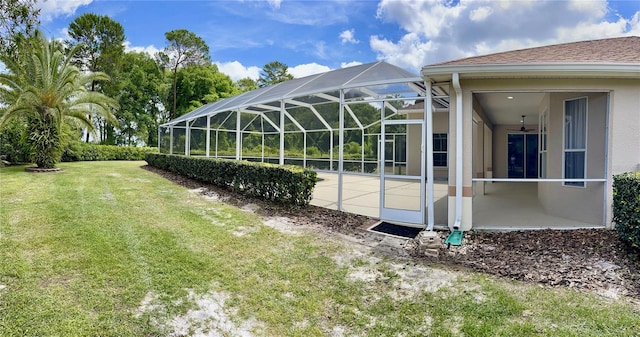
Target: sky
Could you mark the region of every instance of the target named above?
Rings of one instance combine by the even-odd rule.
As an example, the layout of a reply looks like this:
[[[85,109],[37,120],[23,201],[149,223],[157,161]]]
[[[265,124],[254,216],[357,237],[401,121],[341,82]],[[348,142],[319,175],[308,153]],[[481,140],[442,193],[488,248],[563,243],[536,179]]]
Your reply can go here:
[[[424,65],[466,57],[510,50],[576,41],[635,35],[640,37],[640,1],[574,0],[529,1],[525,0],[325,0],[214,1],[196,0],[175,1],[164,0],[39,0],[41,28],[50,38],[66,39],[69,25],[75,18],[85,13],[106,15],[123,26],[126,37],[126,50],[154,53],[166,47],[165,33],[177,29],[187,29],[202,38],[209,47],[211,59],[221,71],[235,80],[247,77],[257,79],[264,65],[275,60],[286,64],[295,78],[353,65],[378,61],[386,61],[418,75]]]

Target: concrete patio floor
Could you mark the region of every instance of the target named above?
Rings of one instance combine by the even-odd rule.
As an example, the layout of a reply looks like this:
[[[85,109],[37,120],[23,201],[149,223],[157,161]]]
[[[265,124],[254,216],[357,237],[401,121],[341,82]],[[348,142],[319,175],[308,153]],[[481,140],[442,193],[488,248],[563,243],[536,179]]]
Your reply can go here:
[[[554,228],[561,229],[603,227],[547,214],[538,200],[536,183],[486,183],[484,187],[485,194],[479,193],[483,183],[479,182],[475,186],[476,192],[473,199],[473,228],[489,230],[512,230]],[[374,218],[380,218],[380,177],[349,174],[343,174],[343,198],[342,211],[368,216]],[[419,182],[405,181],[393,181],[388,184],[386,203],[387,207],[395,207],[401,209],[413,209],[420,206],[416,202],[419,198],[418,190]],[[322,179],[316,184],[311,202],[312,205],[332,209],[338,209],[338,173],[319,172],[318,177]],[[446,181],[437,181],[434,185],[434,217],[436,226],[446,226],[448,219],[447,209],[448,201],[448,186]]]
[[[538,199],[537,188],[537,183],[531,182],[513,183],[495,182],[485,184],[485,194],[476,193],[473,199],[473,225],[476,229],[499,230],[515,230],[548,228],[561,229],[594,228],[604,228],[604,226],[591,224],[551,215],[546,212]]]
[[[371,176],[347,174],[343,174],[343,199],[342,210],[348,212],[376,218],[380,218],[380,179],[376,176]],[[387,187],[387,197],[384,203],[388,207],[413,210],[419,208],[419,182],[405,181],[389,181]],[[338,209],[338,175],[335,173],[319,172],[318,177],[323,179],[316,184],[311,202],[312,205],[333,209]],[[447,182],[439,181],[434,185],[435,197],[434,215],[436,224],[447,224]]]

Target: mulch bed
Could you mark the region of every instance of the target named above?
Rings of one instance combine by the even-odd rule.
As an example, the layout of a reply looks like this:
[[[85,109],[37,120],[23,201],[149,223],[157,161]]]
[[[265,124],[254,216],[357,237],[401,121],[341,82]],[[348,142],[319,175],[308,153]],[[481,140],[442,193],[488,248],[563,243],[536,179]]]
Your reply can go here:
[[[615,231],[600,229],[579,229],[575,230],[545,230],[500,232],[472,231],[465,234],[462,246],[447,248],[443,245],[437,258],[422,255],[409,240],[407,251],[414,258],[441,264],[467,268],[475,271],[512,279],[552,286],[559,286],[589,290],[607,297],[616,298],[621,295],[640,299],[640,252],[629,247],[620,240]],[[296,209],[246,197],[215,186],[209,185],[145,165],[143,168],[161,175],[177,184],[193,189],[205,187],[208,193],[216,193],[227,203],[240,207],[249,204],[255,204],[259,206],[257,213],[263,216],[277,216],[290,217],[296,224],[321,226],[329,230],[355,236],[363,237],[361,228],[376,221],[369,217],[312,206]],[[443,242],[448,232],[438,232]]]
[[[25,170],[26,172],[39,173],[47,173],[60,172],[63,170],[60,168],[46,168],[30,167],[26,167]]]
[[[481,272],[517,280],[539,283],[551,286],[564,286],[572,288],[587,289],[602,295],[615,298],[619,295],[626,295],[640,299],[640,254],[622,242],[615,231],[600,229],[556,230],[546,229],[531,231],[489,232],[472,232],[465,235],[462,246],[443,250],[438,258],[428,258],[441,263],[459,265]]]

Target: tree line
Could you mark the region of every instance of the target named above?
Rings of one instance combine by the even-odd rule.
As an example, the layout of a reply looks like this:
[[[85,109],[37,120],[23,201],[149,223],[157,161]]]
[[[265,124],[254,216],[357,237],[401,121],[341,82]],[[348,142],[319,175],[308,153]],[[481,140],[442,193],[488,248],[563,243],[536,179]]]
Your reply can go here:
[[[17,93],[29,86],[45,85],[41,83],[29,83],[27,78],[36,76],[23,71],[33,64],[34,50],[48,49],[47,54],[39,57],[60,57],[60,63],[50,65],[51,76],[70,71],[75,74],[69,80],[83,88],[75,88],[76,96],[68,96],[63,89],[39,88],[43,90],[58,90],[53,95],[68,105],[82,91],[87,103],[93,98],[100,98],[91,104],[78,104],[72,109],[63,113],[59,134],[60,142],[80,141],[114,145],[156,146],[159,124],[182,115],[200,106],[245,92],[294,78],[285,64],[275,61],[265,65],[258,80],[246,78],[234,82],[211,61],[209,48],[204,40],[189,30],[179,29],[164,33],[167,45],[155,55],[125,50],[126,35],[122,25],[109,17],[91,13],[78,16],[69,24],[69,38],[63,41],[48,39],[39,30],[38,11],[33,0],[0,0],[0,39],[0,59],[4,65],[2,94],[0,98],[0,154],[6,153],[9,146],[18,147],[32,136],[32,119],[14,109],[17,103],[24,103],[24,98],[18,99]],[[19,111],[38,109],[32,106]],[[80,83],[80,77],[87,81]],[[43,97],[50,94],[42,92]]]

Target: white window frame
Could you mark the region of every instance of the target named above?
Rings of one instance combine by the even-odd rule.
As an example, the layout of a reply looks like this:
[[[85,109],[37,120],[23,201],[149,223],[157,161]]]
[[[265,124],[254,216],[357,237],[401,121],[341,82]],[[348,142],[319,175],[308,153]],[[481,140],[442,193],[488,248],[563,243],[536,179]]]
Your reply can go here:
[[[563,133],[562,170],[562,175],[563,179],[578,179],[576,178],[566,178],[566,152],[584,152],[584,162],[583,179],[587,179],[587,169],[588,139],[588,96],[579,97],[563,100]],[[584,144],[584,149],[567,149],[566,138],[566,103],[569,101],[575,101],[585,99],[585,128],[584,132],[585,138]],[[563,181],[563,186],[567,187],[580,188],[587,188],[587,181],[582,182],[581,181],[582,185],[576,185],[575,186],[576,182],[569,182]]]
[[[548,138],[547,129],[548,113],[548,109],[544,108],[546,109],[540,114],[539,118],[538,143],[539,141],[538,148],[539,152],[538,159],[538,178],[543,179],[547,177],[547,154]]]

